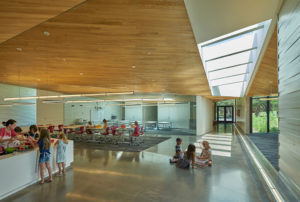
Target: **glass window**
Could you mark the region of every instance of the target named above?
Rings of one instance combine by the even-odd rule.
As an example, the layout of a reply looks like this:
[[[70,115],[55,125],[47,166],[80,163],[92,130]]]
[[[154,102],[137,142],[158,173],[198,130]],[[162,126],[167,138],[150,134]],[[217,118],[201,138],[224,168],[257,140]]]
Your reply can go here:
[[[252,133],[261,133],[278,132],[278,102],[277,97],[256,97],[252,98],[252,128]]]
[[[251,58],[250,57],[251,51],[246,51],[248,52],[245,52],[229,56],[207,62],[206,61],[206,66],[208,71],[216,70],[222,68],[228,67],[240,64],[248,63]],[[232,73],[234,73],[233,71]]]
[[[232,72],[235,72],[235,74],[245,74],[247,71],[247,65],[239,65],[241,66],[234,67],[227,69],[225,69],[217,71],[209,72],[209,76],[210,80],[217,79],[215,78],[227,77],[232,75]]]
[[[269,112],[270,122],[270,130],[268,131],[273,132],[278,132],[278,100],[270,100]]]
[[[221,85],[234,83],[239,82],[243,82],[245,78],[243,77],[245,77],[244,73],[243,75],[233,76],[225,78],[218,79],[214,80],[212,80],[211,85],[214,86],[219,86]]]
[[[267,133],[267,105],[266,107],[267,101],[263,100],[262,102],[260,99],[252,99],[252,132],[255,133]]]
[[[259,55],[271,22],[271,19],[266,21],[262,22],[216,38],[203,43],[198,44],[198,48],[202,59],[209,83],[213,96],[227,96],[242,97],[250,79],[258,57]],[[220,85],[228,83],[235,83],[240,82],[240,84],[219,86]]]

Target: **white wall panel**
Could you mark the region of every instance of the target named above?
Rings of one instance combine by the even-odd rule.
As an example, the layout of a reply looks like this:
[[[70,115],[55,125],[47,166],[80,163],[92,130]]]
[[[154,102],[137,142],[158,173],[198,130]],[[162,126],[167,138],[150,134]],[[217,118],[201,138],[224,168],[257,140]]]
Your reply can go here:
[[[17,125],[20,126],[28,126],[32,124],[36,124],[36,105],[15,105],[11,107],[0,107],[0,121],[6,121],[9,119],[13,119],[17,121]],[[35,89],[4,84],[0,84],[0,104],[8,104],[13,102],[5,102],[3,99],[7,97],[32,96],[36,96],[36,89]],[[25,100],[23,101],[14,101],[17,102],[21,102],[36,103],[36,101],[34,100]]]
[[[300,92],[300,68],[299,64],[300,52],[300,0],[286,0],[279,14],[278,29],[278,52],[279,100],[278,110],[279,112],[279,153],[280,157],[279,162],[279,168],[281,173],[288,181],[295,192],[300,196],[300,175],[299,171],[300,165]]]

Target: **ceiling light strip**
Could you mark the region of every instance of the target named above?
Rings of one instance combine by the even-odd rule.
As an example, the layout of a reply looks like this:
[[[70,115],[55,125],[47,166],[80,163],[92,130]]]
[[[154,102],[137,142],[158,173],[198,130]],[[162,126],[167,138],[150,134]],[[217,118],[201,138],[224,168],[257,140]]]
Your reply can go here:
[[[226,69],[228,69],[240,66],[250,64],[253,62],[252,61],[248,62],[239,64],[226,67],[221,68],[214,70],[207,71],[210,73],[210,72],[214,72]]]
[[[246,50],[239,51],[225,55],[210,59],[205,61],[205,62],[209,62],[220,59],[227,57],[228,57],[239,54],[250,51],[257,49],[257,47],[252,47],[254,48],[244,49]]]
[[[141,98],[137,99],[123,99],[107,100],[79,100],[67,101],[64,103],[83,103],[100,102],[123,102],[140,101],[149,102],[153,101],[157,102],[162,101],[162,102],[169,101],[174,101],[174,99],[170,98],[153,99],[146,98],[142,99]]]
[[[5,98],[4,97],[4,101],[24,100],[37,99],[45,99],[60,98],[64,98],[81,97],[99,96],[110,95],[131,95],[135,93],[132,91],[130,92],[123,92],[109,93],[105,93],[87,94],[81,94],[65,95],[61,95],[43,96],[39,96],[23,97]]]
[[[210,80],[212,81],[221,79],[228,78],[236,76],[244,75],[249,73],[250,72],[246,72],[244,73],[236,74],[228,76],[221,77],[213,79]]]
[[[264,27],[264,25],[260,25],[260,26],[247,30],[243,32],[238,33],[224,38],[211,42],[209,42],[206,44],[201,45],[202,48],[206,46],[208,46],[224,41],[229,39],[234,38],[238,36],[243,35],[248,33],[253,32],[257,30],[265,28]]]

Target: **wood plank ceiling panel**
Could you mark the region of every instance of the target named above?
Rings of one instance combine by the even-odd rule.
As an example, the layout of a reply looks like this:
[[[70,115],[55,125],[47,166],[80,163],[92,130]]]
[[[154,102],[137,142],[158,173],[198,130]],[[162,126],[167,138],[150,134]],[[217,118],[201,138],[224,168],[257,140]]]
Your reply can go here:
[[[102,0],[90,0],[85,3],[46,22],[30,30],[23,33],[11,40],[7,41],[0,46],[0,67],[3,74],[0,75],[0,80],[5,83],[14,84],[66,93],[83,93],[124,91],[131,90],[142,93],[174,93],[178,94],[211,96],[207,80],[183,1],[179,0],[116,0],[112,1]],[[42,33],[49,32],[48,36]]]
[[[278,93],[278,73],[277,66],[278,68],[277,55],[277,29],[275,29],[264,55],[262,61],[256,74],[250,89],[248,96],[267,96],[274,93]]]
[[[0,44],[5,41],[49,19],[56,16],[61,13],[85,1],[81,0],[42,0],[44,1],[36,0],[0,0]]]

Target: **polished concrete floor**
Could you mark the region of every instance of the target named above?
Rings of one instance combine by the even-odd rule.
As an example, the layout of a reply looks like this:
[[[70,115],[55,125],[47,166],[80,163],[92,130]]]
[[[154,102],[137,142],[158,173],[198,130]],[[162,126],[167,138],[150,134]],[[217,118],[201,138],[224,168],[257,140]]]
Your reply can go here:
[[[232,134],[232,130],[231,126],[219,126],[215,133],[209,134],[202,136],[182,136],[183,143],[182,146],[186,150],[188,143],[195,143],[199,152],[200,142],[204,139],[208,140],[212,146],[213,158],[213,166],[187,170],[177,169],[174,165],[170,165],[168,159],[173,155],[176,136],[170,136],[172,138],[142,152],[121,152],[97,150],[86,148],[75,148],[75,161],[64,177],[55,177],[53,182],[49,184],[39,185],[33,185],[11,196],[4,201],[117,201],[220,201],[271,201],[266,193],[247,156],[241,146],[238,137]]]

